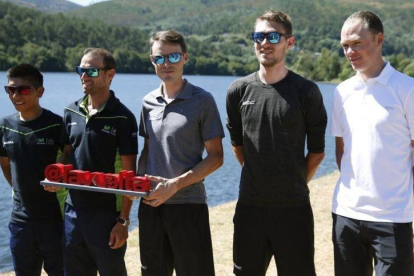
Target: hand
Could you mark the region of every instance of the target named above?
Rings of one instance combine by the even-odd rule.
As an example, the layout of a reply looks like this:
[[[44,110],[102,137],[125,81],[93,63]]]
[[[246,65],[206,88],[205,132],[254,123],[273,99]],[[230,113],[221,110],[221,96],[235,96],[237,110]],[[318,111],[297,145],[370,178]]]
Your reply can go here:
[[[116,223],[116,224],[113,228],[110,234],[109,247],[112,249],[117,249],[124,245],[124,244],[128,238],[128,228],[125,226],[119,223]]]
[[[50,186],[45,185],[44,188],[45,191],[52,192],[56,192],[60,190],[61,189],[60,187]]]
[[[148,196],[143,199],[143,202],[153,207],[157,207],[164,203],[166,201],[178,191],[177,184],[178,180],[176,179],[169,179],[161,177],[148,175],[144,175],[150,180],[158,183],[156,187]]]
[[[132,201],[136,200],[140,197],[136,196],[128,195],[123,195],[125,196],[131,200]]]

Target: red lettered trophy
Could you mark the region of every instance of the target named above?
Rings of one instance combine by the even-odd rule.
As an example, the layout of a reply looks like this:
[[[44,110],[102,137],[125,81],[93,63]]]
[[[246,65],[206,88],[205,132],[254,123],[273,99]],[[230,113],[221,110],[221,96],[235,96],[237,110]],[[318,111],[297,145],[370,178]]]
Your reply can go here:
[[[99,192],[119,194],[133,196],[146,196],[150,190],[150,180],[145,177],[135,176],[133,171],[127,171],[125,170],[121,171],[117,174],[97,172],[93,172],[78,170],[73,170],[73,165],[56,164],[52,164],[46,167],[45,172],[45,177],[48,181],[41,181],[40,184],[46,186],[51,186],[65,188]]]

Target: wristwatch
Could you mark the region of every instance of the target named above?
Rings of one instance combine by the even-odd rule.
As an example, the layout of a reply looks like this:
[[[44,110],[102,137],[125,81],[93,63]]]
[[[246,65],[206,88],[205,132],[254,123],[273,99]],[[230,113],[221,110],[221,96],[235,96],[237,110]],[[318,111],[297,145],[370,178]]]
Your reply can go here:
[[[121,224],[126,227],[128,227],[130,224],[130,219],[126,218],[117,217],[116,222]]]

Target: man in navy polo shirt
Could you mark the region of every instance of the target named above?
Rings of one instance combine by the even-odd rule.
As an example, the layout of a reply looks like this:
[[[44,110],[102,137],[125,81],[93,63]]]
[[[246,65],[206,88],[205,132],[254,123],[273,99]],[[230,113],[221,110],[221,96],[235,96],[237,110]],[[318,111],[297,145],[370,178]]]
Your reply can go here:
[[[137,124],[134,116],[115,96],[114,92],[109,89],[115,74],[115,60],[109,51],[99,48],[87,48],[80,64],[77,68],[85,95],[84,97],[66,107],[64,113],[64,129],[62,137],[62,141],[65,145],[61,160],[65,163],[71,163],[75,169],[108,173],[113,173],[115,169],[114,165],[117,153],[119,152],[123,169],[135,171],[137,148]],[[67,276],[96,275],[97,269],[101,276],[119,276],[126,275],[126,269],[124,259],[128,235],[129,215],[132,203],[127,197],[123,197],[120,215],[117,209],[117,197],[113,194],[98,193],[78,190],[70,190],[65,207],[64,250],[65,272]]]
[[[215,101],[211,94],[182,78],[184,66],[188,59],[185,42],[181,34],[174,31],[155,32],[150,39],[151,59],[157,75],[163,81],[159,87],[144,97],[140,125],[139,134],[145,138],[145,145],[139,161],[139,174],[146,174],[152,182],[153,192],[141,202],[139,210],[139,219],[140,251],[142,267],[142,275],[172,275],[174,268],[177,276],[214,276],[214,266],[207,204],[203,179],[222,165],[223,159],[222,140],[224,133]],[[203,150],[207,151],[207,156],[203,159]]]
[[[9,225],[10,235],[10,247],[12,255],[15,273],[19,276],[40,275],[43,265],[46,272],[51,276],[63,275],[63,254],[61,241],[63,224],[61,212],[56,194],[45,192],[39,182],[44,179],[44,171],[47,165],[56,162],[57,153],[60,146],[59,142],[62,126],[62,118],[40,106],[39,101],[44,92],[43,77],[37,68],[28,64],[22,64],[11,68],[7,73],[8,83],[5,90],[18,113],[0,119],[0,163],[5,177],[13,190],[13,207]]]

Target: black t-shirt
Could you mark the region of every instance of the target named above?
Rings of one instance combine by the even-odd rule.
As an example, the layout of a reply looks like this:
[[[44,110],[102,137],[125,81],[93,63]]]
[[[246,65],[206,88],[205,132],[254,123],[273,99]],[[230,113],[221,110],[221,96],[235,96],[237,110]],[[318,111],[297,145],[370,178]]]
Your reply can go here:
[[[240,184],[239,201],[249,204],[261,206],[288,207],[303,205],[309,203],[309,191],[306,180],[305,142],[307,138],[307,150],[312,153],[320,153],[324,151],[324,141],[327,117],[321,94],[316,84],[290,71],[286,77],[277,83],[269,85],[261,83],[257,72],[233,82],[228,89],[227,102],[227,127],[230,133],[232,146],[244,146],[244,162]]]
[[[0,156],[9,157],[11,167],[13,195],[13,208],[11,216],[11,222],[36,222],[57,221],[62,220],[62,216],[56,194],[45,191],[39,182],[45,178],[44,171],[47,165],[51,164],[56,162],[57,153],[60,146],[60,138],[62,127],[62,118],[46,109],[43,109],[41,116],[34,120],[26,122],[21,121],[18,113],[0,119]]]
[[[132,112],[116,98],[112,90],[111,95],[104,108],[94,115],[90,116],[82,105],[86,101],[86,96],[65,108],[63,120],[64,122],[64,129],[62,133],[61,144],[72,145],[73,153],[71,160],[74,169],[78,169],[92,172],[113,173],[115,170],[115,162],[117,151],[122,155],[136,155],[138,151],[137,128],[138,130],[136,119]],[[116,196],[113,194],[108,194],[70,189],[67,199],[67,203],[80,208],[114,210],[116,209]]]

